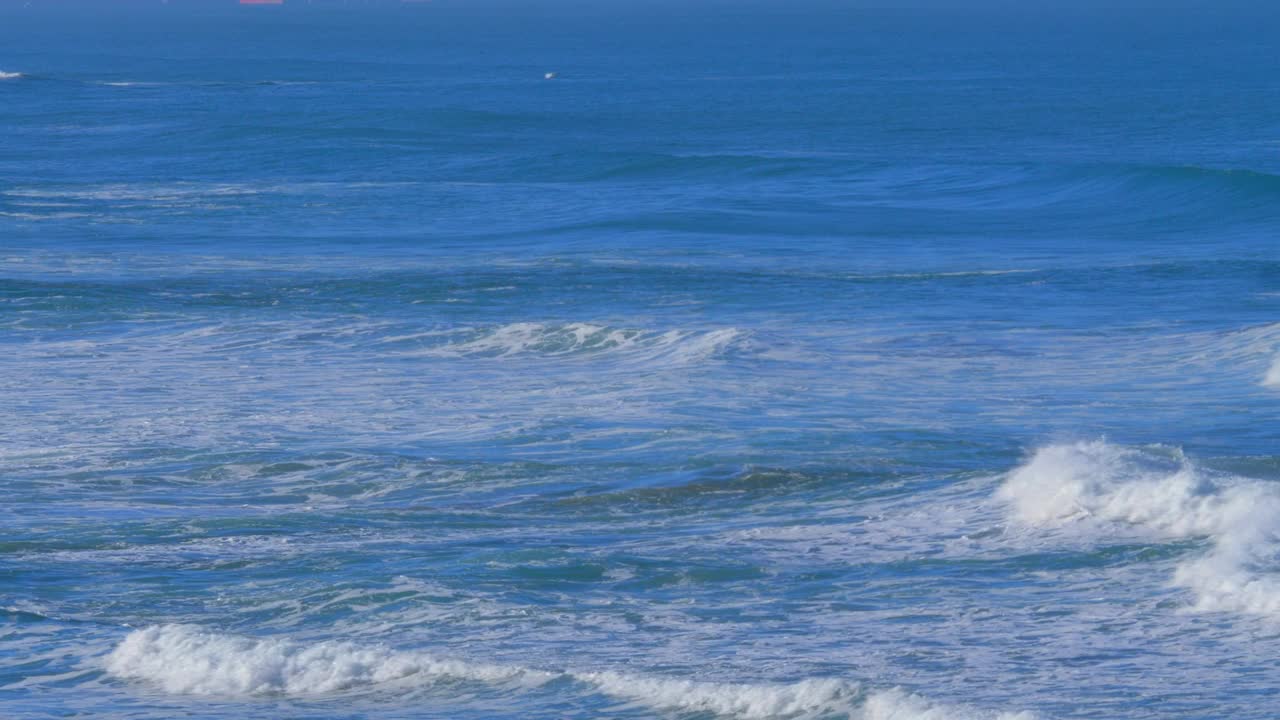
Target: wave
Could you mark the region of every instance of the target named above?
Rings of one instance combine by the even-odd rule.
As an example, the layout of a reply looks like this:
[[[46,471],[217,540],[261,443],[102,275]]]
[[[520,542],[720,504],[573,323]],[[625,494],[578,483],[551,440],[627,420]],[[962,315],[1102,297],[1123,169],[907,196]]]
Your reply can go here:
[[[413,689],[426,685],[467,682],[510,688],[537,688],[559,680],[575,683],[592,691],[661,711],[693,712],[745,719],[846,717],[867,720],[1033,720],[1031,713],[985,713],[936,704],[898,689],[866,691],[860,684],[836,678],[811,678],[792,683],[720,683],[644,676],[607,671],[584,672],[539,670],[513,665],[499,665],[438,658],[429,654],[332,641],[306,644],[286,639],[260,639],[213,632],[187,625],[162,625],[136,630],[127,635],[105,659],[106,671],[118,677],[149,682],[173,694],[246,696],[313,695],[398,687]]]
[[[173,694],[222,695],[303,695],[332,693],[414,677],[419,680],[440,681],[458,680],[497,683],[524,680],[543,682],[553,679],[555,675],[518,668],[442,659],[420,653],[397,652],[381,647],[363,647],[341,642],[325,642],[309,645],[278,639],[260,639],[210,632],[183,625],[160,625],[131,632],[106,658],[106,670],[120,677],[146,680]]]
[[[1218,168],[1198,166],[1145,166],[1109,168],[1105,166],[1096,171],[1083,171],[1075,182],[1090,198],[1085,207],[1118,203],[1123,213],[1116,216],[1134,222],[1163,222],[1167,218],[1189,218],[1195,221],[1193,227],[1200,228],[1207,222],[1215,226],[1226,225],[1220,214],[1229,211],[1231,222],[1251,222],[1261,218],[1272,219],[1276,216],[1276,199],[1280,197],[1280,175],[1241,168]]]
[[[14,72],[10,72],[0,71],[0,80],[18,79],[24,77],[24,73]]]
[[[645,677],[609,672],[572,674],[574,678],[594,684],[599,690],[613,696],[629,699],[657,710],[688,712],[754,720],[774,718],[855,718],[859,720],[1033,720],[1037,717],[1031,712],[984,712],[938,704],[896,688],[886,690],[866,691],[858,684],[838,679],[807,679],[787,684],[720,683]]]
[[[1112,212],[1129,211],[1122,217],[1180,214],[1226,203],[1240,210],[1275,211],[1266,205],[1280,192],[1280,175],[1244,168],[1110,163],[1064,164],[1008,163],[1001,164],[869,163],[845,156],[808,153],[764,153],[730,152],[714,154],[641,153],[586,153],[514,158],[488,169],[505,177],[538,178],[537,182],[572,183],[624,183],[683,182],[693,184],[715,181],[768,183],[805,179],[822,179],[834,191],[823,204],[805,203],[807,221],[815,220],[812,212],[869,207],[907,211],[960,211],[999,212],[1052,209],[1095,212],[1100,207]],[[769,216],[796,200],[785,193],[774,199]],[[639,222],[672,222],[659,213]],[[760,209],[753,203],[746,203],[740,210]],[[759,222],[759,213],[745,213]],[[834,223],[848,222],[842,215]]]
[[[587,167],[580,179],[586,181],[641,181],[677,178],[689,179],[731,177],[736,179],[749,178],[771,178],[820,171],[823,167],[819,159],[805,156],[772,156],[752,154],[713,154],[705,155],[638,154],[619,158],[599,158],[594,160],[604,167]]]
[[[44,610],[30,605],[23,607],[16,605],[0,606],[0,615],[8,616],[8,621],[15,623],[40,623],[54,621],[58,619],[48,614]]]
[[[1280,193],[1280,175],[1241,168],[1217,168],[1191,165],[1183,166],[1150,165],[1128,166],[1104,166],[1094,168],[1084,168],[1068,173],[1068,177],[1074,179],[1080,189],[1091,193],[1106,194],[1126,204],[1138,201],[1178,201],[1178,205],[1159,205],[1167,211],[1171,209],[1181,211],[1183,204],[1197,206],[1203,202],[1214,202],[1230,199],[1243,200],[1255,205],[1263,201],[1273,201]]]
[[[1280,355],[1276,355],[1262,381],[1263,386],[1271,388],[1280,388]]]
[[[746,333],[735,328],[723,328],[711,330],[683,330],[653,331],[617,328],[586,323],[548,324],[532,322],[520,322],[479,330],[465,331],[465,337],[422,351],[423,355],[434,356],[507,358],[521,355],[562,356],[611,352],[625,352],[644,359],[660,358],[675,363],[703,360],[723,354],[746,343]]]
[[[1212,545],[1207,553],[1177,565],[1172,584],[1189,590],[1195,598],[1195,610],[1228,611],[1268,616],[1280,615],[1280,578],[1276,574],[1275,558],[1280,552],[1280,486],[1233,475],[1210,473],[1188,460],[1180,450],[1164,448],[1131,448],[1095,441],[1046,446],[1037,451],[1026,463],[1009,474],[997,496],[1008,502],[1017,520],[1036,526],[1055,526],[1088,520],[1136,525],[1176,538],[1207,537]]]
[[[1129,171],[1130,176],[1137,180],[1155,181],[1160,180],[1180,182],[1201,185],[1216,184],[1222,187],[1229,187],[1239,190],[1252,190],[1274,194],[1280,191],[1280,174],[1271,173],[1241,168],[1219,168],[1191,165],[1172,166],[1157,165],[1153,166],[1139,166]]]
[[[1090,217],[1114,218],[1121,222],[1151,222],[1170,216],[1203,218],[1205,210],[1229,208],[1248,219],[1260,216],[1275,217],[1275,199],[1280,193],[1280,175],[1240,168],[1218,168],[1195,166],[1136,165],[1101,163],[1073,165],[908,165],[865,170],[846,178],[841,186],[849,188],[839,204],[911,211],[1042,212],[1086,213]]]

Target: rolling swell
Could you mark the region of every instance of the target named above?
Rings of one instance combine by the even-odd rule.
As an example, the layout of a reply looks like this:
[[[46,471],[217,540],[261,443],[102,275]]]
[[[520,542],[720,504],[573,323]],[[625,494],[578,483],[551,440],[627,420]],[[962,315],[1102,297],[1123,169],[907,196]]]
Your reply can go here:
[[[981,212],[1054,209],[1106,210],[1114,214],[1114,220],[1132,221],[1134,212],[1183,215],[1190,211],[1207,211],[1215,209],[1255,210],[1269,217],[1280,194],[1280,175],[1245,169],[1224,169],[1196,166],[1128,165],[1044,165],[890,168],[872,179],[863,195],[868,204],[889,207]]]
[[[922,233],[956,235],[1014,233],[1023,238],[1060,237],[1066,231],[1130,232],[1137,226],[1171,232],[1202,232],[1208,224],[1220,233],[1228,228],[1249,227],[1276,219],[1280,176],[1252,170],[1186,166],[1028,164],[1012,165],[923,165],[867,166],[851,159],[813,158],[749,158],[731,157],[668,157],[624,162],[603,161],[601,170],[585,168],[550,170],[543,176],[558,179],[564,192],[627,192],[634,187],[678,184],[686,188],[686,196],[663,203],[631,204],[625,212],[594,204],[569,218],[540,226],[539,232],[573,235],[605,235],[621,233],[670,233],[693,236],[817,239],[857,236],[912,236]],[[761,192],[771,199],[761,203]]]

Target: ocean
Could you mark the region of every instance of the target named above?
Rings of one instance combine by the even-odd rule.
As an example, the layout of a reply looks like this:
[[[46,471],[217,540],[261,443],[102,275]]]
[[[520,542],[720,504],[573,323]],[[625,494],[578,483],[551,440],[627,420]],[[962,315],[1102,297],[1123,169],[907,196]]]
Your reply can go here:
[[[879,9],[854,3],[322,2],[246,7],[230,2],[35,2],[0,2],[0,710],[3,718],[477,719],[1262,720],[1280,715],[1280,18],[1273,8],[1185,3],[1159,9],[945,2]]]

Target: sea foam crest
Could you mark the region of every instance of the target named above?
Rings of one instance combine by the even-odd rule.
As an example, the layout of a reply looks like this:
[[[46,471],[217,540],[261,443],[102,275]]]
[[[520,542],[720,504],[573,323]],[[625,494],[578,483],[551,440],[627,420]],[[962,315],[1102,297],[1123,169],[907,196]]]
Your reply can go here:
[[[1271,388],[1280,388],[1280,355],[1276,355],[1262,381],[1263,386]]]
[[[856,707],[861,696],[858,685],[837,679],[808,679],[788,684],[760,684],[720,683],[637,676],[612,672],[574,673],[574,678],[594,686],[605,694],[633,701],[655,709],[696,712],[743,718],[787,718],[822,717],[837,713],[848,715]]]
[[[160,625],[131,632],[106,658],[106,669],[116,676],[149,681],[174,694],[231,695],[253,695],[276,694],[299,695],[328,693],[411,678],[439,681],[458,680],[494,683],[549,680],[554,676],[523,668],[472,663],[437,658],[421,653],[398,652],[382,647],[363,647],[341,642],[323,642],[309,645],[281,639],[260,639],[210,632],[184,625]]]
[[[896,688],[865,693],[858,684],[835,678],[813,678],[785,684],[720,683],[638,676],[609,672],[572,674],[574,678],[596,685],[601,692],[636,702],[657,710],[702,713],[745,719],[788,718],[794,720],[813,718],[855,718],[859,720],[1035,720],[1036,716],[1029,712],[982,712],[934,703]]]
[[[474,333],[470,336],[427,351],[427,355],[450,356],[508,357],[524,355],[560,356],[609,352],[620,352],[640,358],[662,358],[669,361],[694,361],[708,358],[724,352],[742,339],[743,333],[733,327],[710,330],[671,330],[663,332],[616,328],[588,323],[548,324],[522,321]]]
[[[1198,610],[1240,612],[1263,615],[1280,615],[1280,584],[1275,573],[1275,558],[1280,549],[1280,487],[1236,476],[1212,477],[1178,452],[1131,448],[1095,441],[1047,446],[1037,451],[1029,461],[1009,474],[997,495],[1009,503],[1017,519],[1033,525],[1061,525],[1087,518],[1142,526],[1172,537],[1208,537],[1213,543],[1208,553],[1178,565],[1173,583],[1193,592]]]
[[[151,682],[172,693],[211,695],[316,695],[396,683],[414,686],[447,681],[470,681],[518,688],[540,686],[558,679],[586,685],[589,690],[660,711],[693,712],[747,720],[769,718],[796,720],[840,717],[864,720],[1035,720],[1031,713],[985,713],[936,704],[897,689],[864,693],[858,684],[838,679],[808,679],[793,683],[716,683],[606,672],[548,672],[511,665],[497,665],[441,659],[423,653],[398,651],[379,646],[365,647],[343,642],[300,643],[284,639],[258,639],[212,632],[186,625],[161,625],[133,631],[105,658],[106,670],[119,677]]]
[[[4,80],[21,78],[23,75],[22,73],[14,72],[10,72],[0,71],[0,80]]]

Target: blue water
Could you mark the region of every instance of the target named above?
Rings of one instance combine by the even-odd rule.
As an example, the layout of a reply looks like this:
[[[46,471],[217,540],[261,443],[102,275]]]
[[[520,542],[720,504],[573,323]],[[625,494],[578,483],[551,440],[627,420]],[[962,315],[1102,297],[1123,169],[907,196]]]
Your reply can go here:
[[[691,4],[503,6],[463,2],[249,6],[173,3],[0,5],[0,717],[11,718],[857,718],[867,720],[1123,718],[1263,720],[1280,714],[1280,427],[1280,15],[1263,9],[863,9],[829,6]]]

